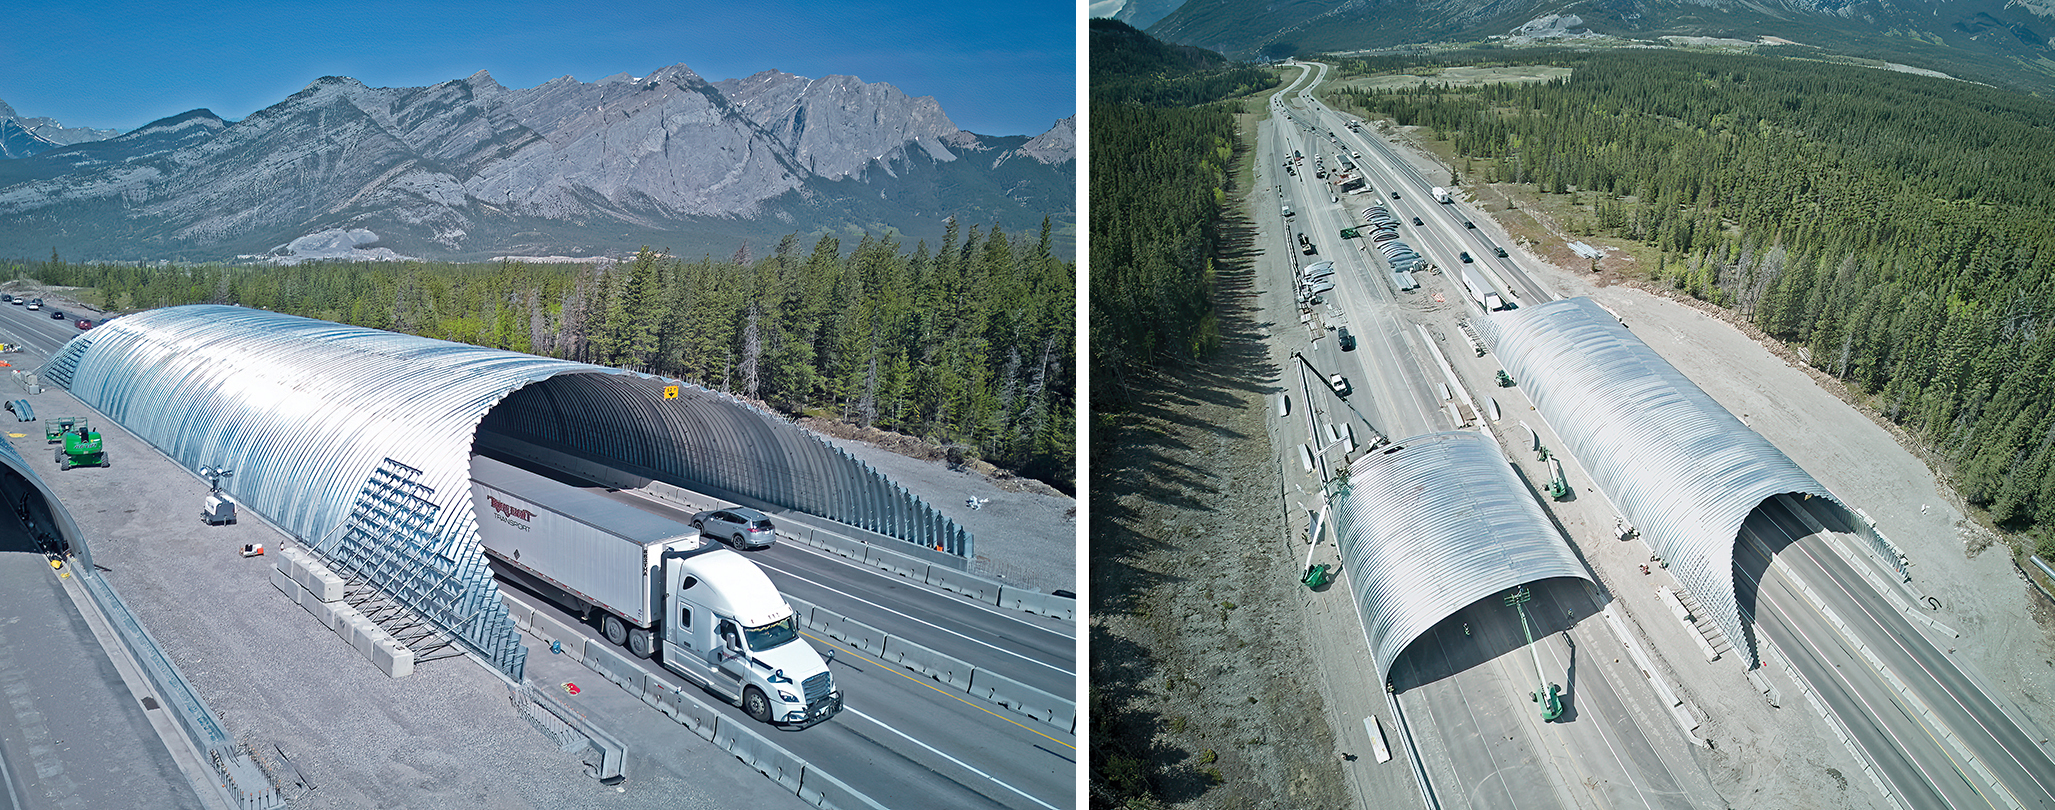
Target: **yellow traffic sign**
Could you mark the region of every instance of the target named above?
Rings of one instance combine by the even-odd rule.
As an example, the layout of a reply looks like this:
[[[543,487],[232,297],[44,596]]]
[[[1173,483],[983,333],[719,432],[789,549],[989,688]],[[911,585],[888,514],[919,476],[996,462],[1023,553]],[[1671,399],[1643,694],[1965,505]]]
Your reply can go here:
[[[680,390],[678,385],[675,384],[666,386],[663,390],[663,397],[667,399],[674,399],[679,396]]]

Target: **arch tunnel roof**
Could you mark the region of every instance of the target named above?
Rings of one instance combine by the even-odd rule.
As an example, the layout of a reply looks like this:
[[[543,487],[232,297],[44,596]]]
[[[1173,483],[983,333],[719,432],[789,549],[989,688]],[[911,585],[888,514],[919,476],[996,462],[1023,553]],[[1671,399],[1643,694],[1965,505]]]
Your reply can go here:
[[[1741,524],[1764,500],[1786,492],[1815,495],[1847,508],[1809,473],[1733,415],[1593,300],[1579,296],[1492,315],[1489,329],[1501,362],[1572,454],[1699,601],[1735,645],[1755,660],[1753,640],[1742,631],[1733,570],[1734,547]]]
[[[1431,627],[1471,603],[1514,586],[1559,576],[1590,580],[1584,568],[1491,438],[1476,432],[1454,430],[1401,441],[1395,448],[1365,454],[1351,465],[1348,495],[1337,501],[1335,532],[1381,680],[1402,651]]]
[[[413,542],[433,552],[414,561],[480,576],[473,599],[496,598],[479,551],[469,485],[469,457],[481,426],[544,444],[556,443],[668,477],[823,516],[955,554],[970,553],[970,536],[920,500],[867,466],[795,425],[722,393],[619,370],[230,306],[194,305],[126,315],[73,338],[45,367],[44,376],[191,470],[210,465],[234,470],[221,488],[241,503],[326,554],[353,519],[363,523],[374,501],[409,510]],[[663,395],[668,384],[680,386],[674,399]]]

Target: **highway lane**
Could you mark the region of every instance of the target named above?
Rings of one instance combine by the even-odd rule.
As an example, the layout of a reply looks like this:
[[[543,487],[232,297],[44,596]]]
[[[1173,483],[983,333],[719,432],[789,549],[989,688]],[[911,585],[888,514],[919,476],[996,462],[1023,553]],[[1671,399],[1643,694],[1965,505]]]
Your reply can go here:
[[[887,806],[1070,808],[1077,752],[1075,737],[863,653],[816,632],[807,635],[821,652],[836,651],[833,667],[849,708],[836,718],[800,732],[774,735],[775,741]],[[1069,700],[1075,693],[1075,645],[1070,624],[1031,614],[985,607],[843,558],[783,543],[745,554],[762,566],[780,591]],[[672,504],[598,486],[561,473],[558,479],[683,523],[692,513]],[[593,640],[600,634],[555,604],[543,608]],[[652,662],[667,681],[715,704],[720,700]],[[752,723],[738,708],[720,704],[722,713],[738,722]]]
[[[205,807],[146,715],[162,708],[145,708],[129,688],[45,558],[36,551],[18,519],[0,514],[0,592],[7,594],[6,618],[0,621],[0,690],[8,697],[0,711],[0,806],[37,810],[80,807],[200,808]]]
[[[976,603],[964,597],[802,545],[781,542],[769,548],[742,552],[764,569],[783,593],[809,603],[820,605],[874,627],[1066,699],[1075,694],[1075,624],[1053,618]],[[694,512],[670,503],[623,492],[613,492],[586,481],[583,485],[590,491],[687,524]]]
[[[834,639],[807,630],[806,637],[817,650],[837,656],[831,666],[845,695],[846,710],[835,718],[801,731],[784,731],[750,720],[745,714],[650,660],[645,667],[669,684],[712,705],[725,721],[745,724],[763,731],[772,741],[888,807],[950,807],[1037,810],[1072,807],[1077,754],[1075,737],[1027,720],[855,650]],[[606,644],[597,631],[553,603],[528,594],[526,600],[590,640]],[[679,745],[704,744],[680,726]]]
[[[1711,789],[1692,764],[1672,724],[1637,671],[1597,662],[1593,653],[1579,658],[1575,650],[1615,649],[1609,629],[1567,625],[1566,611],[1591,615],[1591,598],[1580,583],[1537,585],[1538,600],[1530,609],[1559,617],[1549,626],[1568,630],[1575,647],[1552,633],[1539,645],[1545,668],[1569,689],[1569,711],[1561,722],[1543,723],[1528,696],[1536,676],[1516,616],[1492,599],[1474,604],[1416,641],[1395,665],[1392,675],[1443,806],[1526,808],[1600,806],[1684,808],[1702,806]],[[1452,329],[1448,322],[1473,308],[1428,304],[1419,293],[1397,293],[1380,256],[1343,248],[1324,257],[1337,261],[1337,284],[1320,316],[1327,325],[1346,324],[1359,339],[1356,352],[1344,352],[1324,338],[1303,351],[1318,369],[1346,373],[1358,391],[1348,402],[1397,440],[1452,427],[1439,395],[1441,376],[1418,345],[1417,321]],[[1358,224],[1345,210],[1383,204],[1406,224],[1423,203],[1387,195],[1342,195],[1343,205],[1332,204],[1319,178],[1301,178],[1281,177],[1282,193],[1308,231]],[[1311,168],[1316,154],[1334,155],[1336,148],[1322,133],[1310,135],[1287,115],[1274,118],[1264,134],[1277,167],[1299,148]],[[1323,415],[1343,412],[1308,381],[1301,395],[1312,397],[1313,419],[1293,415],[1290,431],[1318,434]],[[1446,238],[1434,228],[1403,225],[1401,236],[1430,258]],[[1389,189],[1392,180],[1372,173],[1371,186]],[[1461,634],[1463,622],[1472,622],[1474,637]]]
[[[1898,759],[1913,760],[1919,781],[1930,782],[1952,807],[2055,807],[2055,761],[2006,714],[1992,697],[1975,686],[1954,662],[1895,610],[1781,500],[1767,503],[1748,524],[1751,561],[1760,566],[1770,547],[1784,567],[1770,567],[1761,579],[1776,583],[1760,601],[1774,603],[1776,616],[1804,626],[1815,646],[1845,650],[1851,664],[1821,675],[1859,683],[1850,686],[1876,696],[1868,714],[1905,729],[1892,742],[1907,749]],[[1804,582],[1844,626],[1829,624],[1810,600],[1785,581],[1788,575]],[[1893,688],[1884,673],[1911,691],[1910,697]],[[1913,781],[1916,774],[1902,770],[1893,781]],[[1851,726],[1870,718],[1842,718]],[[1856,654],[1856,644],[1876,658]],[[1915,785],[1906,789],[1909,796],[1919,796]],[[1889,761],[1889,751],[1871,754]]]

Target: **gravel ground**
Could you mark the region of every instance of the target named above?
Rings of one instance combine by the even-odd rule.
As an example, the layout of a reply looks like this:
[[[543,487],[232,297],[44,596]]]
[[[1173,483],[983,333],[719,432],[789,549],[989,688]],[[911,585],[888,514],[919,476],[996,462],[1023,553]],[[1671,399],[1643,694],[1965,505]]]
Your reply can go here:
[[[1013,477],[981,463],[953,467],[940,458],[939,449],[897,434],[868,430],[862,439],[828,435],[828,440],[916,494],[973,534],[976,557],[970,571],[1005,582],[1024,585],[1045,592],[1063,590],[1078,593],[1076,500],[1038,481]],[[855,433],[815,420],[805,420],[804,425],[817,432]],[[981,508],[971,509],[966,501],[979,498]]]

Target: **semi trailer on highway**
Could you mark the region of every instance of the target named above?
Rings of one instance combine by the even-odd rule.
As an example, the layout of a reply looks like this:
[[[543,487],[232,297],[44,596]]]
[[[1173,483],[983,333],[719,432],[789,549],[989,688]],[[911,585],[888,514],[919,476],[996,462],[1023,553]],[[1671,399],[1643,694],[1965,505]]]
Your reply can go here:
[[[1446,204],[1453,202],[1450,193],[1446,188],[1440,187],[1433,187],[1431,190],[1433,196],[1437,202]]]
[[[736,706],[760,722],[803,727],[829,719],[842,709],[843,699],[823,658],[800,636],[793,610],[760,568],[738,553],[703,541],[698,530],[627,504],[483,456],[472,458],[472,491],[482,545],[496,571],[596,623],[607,640],[642,658],[656,657],[664,666]]]
[[[1461,275],[1461,281],[1472,299],[1489,312],[1493,312],[1507,309],[1494,287],[1485,282],[1472,268],[1465,267]]]

